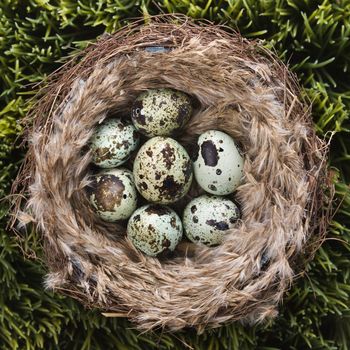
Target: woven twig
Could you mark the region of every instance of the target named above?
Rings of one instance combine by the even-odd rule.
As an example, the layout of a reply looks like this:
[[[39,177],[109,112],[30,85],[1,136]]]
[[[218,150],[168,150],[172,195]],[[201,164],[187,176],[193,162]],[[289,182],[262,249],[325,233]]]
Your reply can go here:
[[[14,222],[33,223],[42,234],[46,263],[49,269],[45,282],[47,287],[75,297],[89,307],[98,307],[110,316],[127,316],[142,329],[165,327],[172,330],[194,325],[199,331],[234,320],[257,322],[276,315],[276,306],[294,278],[291,261],[303,251],[312,237],[320,241],[324,233],[328,214],[320,209],[324,204],[326,174],[325,163],[327,147],[315,134],[311,121],[309,104],[302,99],[295,79],[278,59],[258,43],[245,40],[238,34],[208,23],[197,23],[180,16],[153,17],[147,25],[137,22],[111,36],[105,36],[73,59],[51,78],[41,98],[25,121],[28,155],[12,191],[25,193],[26,201],[18,199],[14,204]],[[131,103],[142,90],[157,87],[171,87],[188,93],[198,102],[195,112],[178,141],[190,151],[198,135],[209,129],[221,130],[231,135],[240,145],[245,157],[244,178],[235,195],[242,209],[242,219],[237,227],[232,229],[221,246],[210,248],[183,242],[171,259],[159,259],[146,256],[136,250],[126,238],[124,225],[104,223],[98,219],[88,204],[84,188],[89,184],[91,154],[85,148],[96,125],[109,115],[129,117]],[[191,198],[202,192],[194,183],[187,197],[175,206],[179,214]],[[170,51],[153,53],[143,49],[150,46],[167,46]],[[132,159],[127,166],[132,169]]]

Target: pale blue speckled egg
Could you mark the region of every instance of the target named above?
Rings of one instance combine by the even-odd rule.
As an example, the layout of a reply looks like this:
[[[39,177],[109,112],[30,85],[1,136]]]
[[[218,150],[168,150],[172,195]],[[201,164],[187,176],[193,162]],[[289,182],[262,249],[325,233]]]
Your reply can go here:
[[[88,190],[89,199],[97,215],[102,219],[109,222],[128,219],[137,207],[137,191],[134,182],[132,172],[126,169],[119,168],[115,169],[104,170],[99,173],[92,176],[92,183]]]
[[[210,130],[200,135],[196,146],[196,150],[193,161],[193,166],[195,178],[197,182],[205,191],[215,195],[226,195],[234,192],[241,182],[243,177],[243,166],[244,161],[242,156],[232,137],[225,133],[217,130]]]
[[[191,116],[192,110],[191,98],[183,92],[166,88],[162,88],[160,89],[150,89],[140,94],[135,101],[132,108],[132,120],[136,128],[143,134],[149,137],[158,136],[168,136],[175,135],[187,122]]]
[[[148,204],[136,210],[129,219],[127,229],[127,235],[135,247],[144,253],[151,256],[155,256],[167,250],[173,251],[182,238],[182,225],[181,220],[174,210],[166,206],[155,204]]]
[[[202,196],[195,198],[186,205],[183,214],[183,224],[186,235],[193,243],[200,243],[211,246],[220,244],[229,230],[234,227],[237,221],[240,217],[240,212],[236,204],[230,200],[224,197],[207,195],[202,195]]]
[[[126,162],[134,150],[139,146],[140,136],[132,124],[119,118],[108,118],[101,125],[97,126],[96,130],[91,139],[89,145],[92,152],[92,162],[96,165],[102,168],[114,168]]]

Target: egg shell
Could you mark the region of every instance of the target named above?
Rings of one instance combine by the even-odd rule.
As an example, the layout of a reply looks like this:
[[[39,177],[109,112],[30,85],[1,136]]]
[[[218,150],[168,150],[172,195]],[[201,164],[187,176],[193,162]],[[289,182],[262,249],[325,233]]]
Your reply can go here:
[[[189,202],[185,208],[183,214],[183,226],[187,237],[194,243],[201,243],[209,246],[221,244],[229,229],[234,227],[240,216],[240,212],[236,204],[230,200],[224,197],[207,195],[202,195]]]
[[[166,206],[155,204],[148,204],[136,210],[129,219],[127,227],[127,235],[135,247],[150,256],[155,256],[166,250],[173,251],[181,239],[183,231],[181,220],[174,210]]]
[[[201,134],[197,142],[193,165],[195,178],[197,182],[206,192],[217,195],[226,195],[234,192],[241,182],[243,175],[243,158],[240,154],[238,149],[232,137],[223,132],[215,130],[209,130]]]
[[[89,199],[99,217],[108,222],[114,222],[120,220],[128,219],[137,207],[137,191],[134,184],[132,172],[126,169],[119,168],[117,169],[112,169],[101,171],[100,173],[93,175],[93,181],[89,190]]]
[[[140,136],[135,127],[131,124],[119,118],[110,118],[105,120],[102,124],[97,127],[95,132],[90,141],[89,145],[92,152],[92,162],[96,165],[102,168],[112,168],[120,165],[126,162],[134,150],[139,146]]]
[[[159,89],[152,89],[145,91],[138,96],[133,105],[132,112],[132,120],[136,128],[143,134],[149,137],[156,136],[169,136],[173,135],[185,125],[191,116],[192,110],[191,100],[189,96],[181,91],[165,88]]]
[[[133,171],[136,187],[143,197],[149,201],[162,204],[174,203],[184,196],[188,191],[191,185],[193,174],[191,159],[186,151],[178,142],[171,138],[158,136],[150,139],[141,147],[135,159],[133,167]]]

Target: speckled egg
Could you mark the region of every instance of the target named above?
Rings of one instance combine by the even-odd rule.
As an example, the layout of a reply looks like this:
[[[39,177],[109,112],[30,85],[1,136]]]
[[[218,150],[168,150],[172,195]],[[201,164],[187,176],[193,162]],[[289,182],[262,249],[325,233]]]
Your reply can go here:
[[[193,243],[201,243],[210,246],[221,244],[226,233],[233,227],[240,216],[239,210],[235,203],[228,199],[223,197],[207,195],[203,195],[192,200],[185,208],[183,214],[183,224],[186,235]]]
[[[200,135],[198,140],[196,150],[193,161],[194,161],[193,165],[195,178],[199,185],[207,192],[217,195],[226,195],[234,192],[240,183],[243,175],[243,158],[240,154],[238,149],[232,137],[223,132],[215,130],[210,130]]]
[[[132,108],[132,120],[135,126],[140,132],[149,137],[156,136],[166,136],[173,135],[182,128],[189,119],[191,115],[192,111],[191,99],[188,95],[180,91],[166,88],[160,89],[150,89],[140,94],[135,101]]]
[[[189,190],[192,180],[192,163],[188,154],[184,148],[178,142],[171,138],[158,136],[150,139],[141,147],[134,161],[133,171],[136,187],[144,198],[151,202],[165,204],[174,203],[185,195]]]
[[[119,168],[115,169],[105,170],[93,176],[93,181],[88,190],[89,199],[98,216],[104,220],[109,222],[113,222],[129,218],[136,208],[137,206],[137,191],[134,184],[132,172],[126,169]]]
[[[92,159],[93,163],[102,168],[112,168],[120,165],[126,162],[134,150],[139,146],[140,136],[133,125],[119,118],[109,118],[96,128],[96,130],[90,141],[89,145],[92,152]]]
[[[155,256],[164,251],[167,250],[173,251],[181,239],[182,237],[182,224],[180,219],[176,212],[169,208],[169,207],[157,204],[148,204],[136,210],[130,218],[127,227],[127,235],[135,247],[150,256]]]

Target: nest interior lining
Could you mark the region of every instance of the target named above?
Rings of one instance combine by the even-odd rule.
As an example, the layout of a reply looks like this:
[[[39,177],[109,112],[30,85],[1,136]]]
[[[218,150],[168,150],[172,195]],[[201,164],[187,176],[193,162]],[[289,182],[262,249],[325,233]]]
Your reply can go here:
[[[285,66],[257,43],[244,40],[236,33],[228,33],[222,28],[208,24],[198,25],[186,19],[155,19],[145,26],[137,23],[97,42],[55,75],[30,117],[27,128],[29,147],[27,158],[19,179],[28,194],[24,214],[17,207],[15,217],[32,221],[43,234],[45,259],[50,271],[45,281],[47,287],[73,296],[89,307],[98,307],[110,314],[127,316],[141,329],[164,327],[175,330],[194,325],[199,331],[233,320],[256,322],[276,315],[276,306],[294,277],[290,260],[302,250],[318,223],[320,197],[326,146],[315,136],[308,107],[301,98],[297,84]],[[244,181],[235,194],[242,208],[242,221],[230,233],[223,244],[213,249],[184,242],[180,244],[173,260],[148,257],[137,251],[125,237],[125,226],[101,222],[90,208],[84,191],[89,181],[90,154],[84,149],[96,125],[110,115],[129,116],[131,103],[142,90],[158,87],[171,87],[185,92],[197,99],[199,107],[177,140],[190,150],[200,134],[209,129],[223,130],[241,144],[244,155]],[[184,200],[176,205],[180,213],[185,203],[200,193],[195,184]],[[147,46],[165,46],[173,48],[165,53],[143,51]]]

